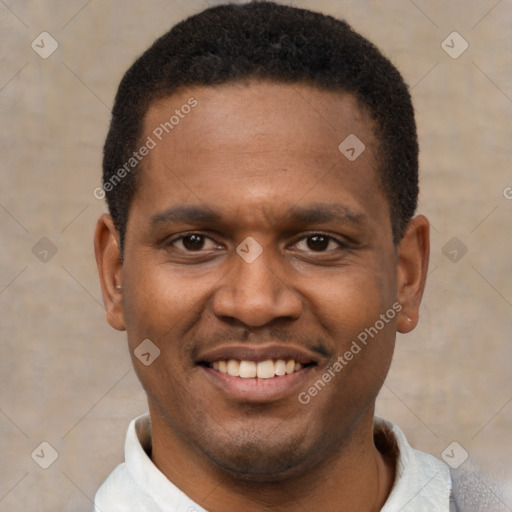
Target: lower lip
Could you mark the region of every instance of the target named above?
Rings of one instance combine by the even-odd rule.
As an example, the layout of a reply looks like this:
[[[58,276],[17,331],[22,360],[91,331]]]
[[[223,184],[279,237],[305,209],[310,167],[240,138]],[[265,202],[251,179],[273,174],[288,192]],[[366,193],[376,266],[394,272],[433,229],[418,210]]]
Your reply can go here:
[[[235,400],[242,402],[270,402],[280,400],[294,394],[298,396],[299,392],[306,389],[305,383],[308,378],[313,366],[307,366],[292,374],[265,379],[251,378],[247,379],[222,373],[209,367],[202,366],[200,367],[204,372],[206,377],[225,395]]]

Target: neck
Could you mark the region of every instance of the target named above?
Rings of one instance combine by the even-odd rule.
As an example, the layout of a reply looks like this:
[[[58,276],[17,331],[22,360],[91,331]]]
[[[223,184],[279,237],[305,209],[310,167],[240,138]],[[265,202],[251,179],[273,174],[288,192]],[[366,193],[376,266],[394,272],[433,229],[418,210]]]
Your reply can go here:
[[[217,467],[202,454],[189,448],[171,432],[163,419],[155,411],[151,411],[153,443],[152,460],[164,475],[194,501],[211,512],[223,512],[240,509],[250,512],[265,512],[269,510],[280,512],[294,512],[298,509],[328,512],[376,512],[381,510],[391,490],[394,479],[395,457],[381,453],[375,445],[373,435],[373,411],[361,419],[345,444],[332,452],[330,457],[311,467],[305,463],[303,468],[296,469],[293,474],[254,479],[244,476],[228,474]]]

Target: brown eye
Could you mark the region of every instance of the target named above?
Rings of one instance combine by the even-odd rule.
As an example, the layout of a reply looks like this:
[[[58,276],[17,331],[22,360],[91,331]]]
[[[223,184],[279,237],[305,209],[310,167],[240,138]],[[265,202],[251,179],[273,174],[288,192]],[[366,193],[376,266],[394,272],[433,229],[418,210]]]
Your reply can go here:
[[[328,247],[331,239],[329,237],[321,235],[314,235],[307,238],[307,245],[310,250],[317,251],[325,251]]]
[[[183,237],[181,240],[184,248],[190,251],[196,251],[201,250],[204,246],[205,241],[205,237],[201,235],[195,234],[194,234]]]

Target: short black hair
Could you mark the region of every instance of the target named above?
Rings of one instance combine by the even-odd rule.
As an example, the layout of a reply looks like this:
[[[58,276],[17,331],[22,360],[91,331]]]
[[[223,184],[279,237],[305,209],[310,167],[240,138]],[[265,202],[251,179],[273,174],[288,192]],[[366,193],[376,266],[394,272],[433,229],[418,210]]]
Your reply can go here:
[[[115,99],[110,127],[104,147],[103,168],[103,184],[110,213],[120,234],[123,249],[130,205],[137,187],[137,171],[140,165],[132,160],[133,170],[126,165],[141,144],[145,116],[151,103],[187,86],[209,86],[251,79],[268,80],[280,83],[305,83],[323,90],[351,92],[375,122],[379,149],[379,179],[389,202],[394,244],[398,243],[416,210],[418,197],[418,146],[414,112],[408,88],[398,70],[372,43],[356,32],[344,21],[319,13],[266,1],[254,1],[246,4],[227,4],[209,8],[179,23],[160,38],[134,62],[122,79]]]

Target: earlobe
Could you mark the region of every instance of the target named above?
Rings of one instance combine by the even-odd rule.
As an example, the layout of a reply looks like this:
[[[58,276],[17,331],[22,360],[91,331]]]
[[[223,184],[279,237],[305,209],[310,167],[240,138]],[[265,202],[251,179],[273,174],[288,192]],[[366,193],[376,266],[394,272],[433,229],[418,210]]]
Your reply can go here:
[[[402,307],[397,322],[397,330],[401,333],[408,333],[415,328],[419,320],[419,310],[424,291],[429,261],[430,247],[429,224],[427,219],[422,215],[418,215],[409,222],[405,233],[397,249],[397,287],[398,299]]]
[[[106,313],[106,319],[111,326],[118,330],[125,330],[125,326],[123,304],[123,267],[121,253],[119,243],[119,234],[110,215],[104,214],[99,219],[97,223],[94,240],[95,255]]]

